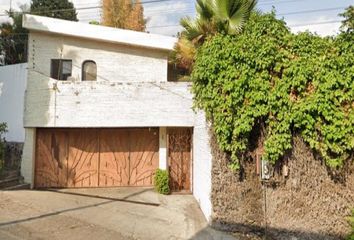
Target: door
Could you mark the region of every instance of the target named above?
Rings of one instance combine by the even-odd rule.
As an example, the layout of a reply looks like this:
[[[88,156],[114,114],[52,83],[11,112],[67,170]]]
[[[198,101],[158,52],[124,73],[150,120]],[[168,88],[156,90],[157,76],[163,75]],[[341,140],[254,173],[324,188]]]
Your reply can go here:
[[[154,173],[158,167],[159,156],[158,154],[159,148],[158,129],[154,128],[147,129],[115,129],[101,130],[100,135],[100,177],[99,186],[152,186]]]
[[[39,188],[44,187],[99,187],[122,186],[153,186],[153,176],[158,166],[159,155],[158,154],[159,148],[158,129],[154,128],[138,128],[136,129],[37,129],[35,180],[35,186]]]
[[[168,158],[169,166],[170,186],[171,191],[191,191],[191,186],[192,152],[192,129],[188,128],[168,128]]]

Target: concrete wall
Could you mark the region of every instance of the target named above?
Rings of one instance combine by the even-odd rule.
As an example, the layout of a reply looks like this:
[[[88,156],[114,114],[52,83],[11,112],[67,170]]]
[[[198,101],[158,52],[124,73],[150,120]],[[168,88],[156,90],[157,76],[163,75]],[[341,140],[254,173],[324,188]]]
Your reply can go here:
[[[73,64],[72,75],[77,81],[81,81],[82,63],[86,60],[92,60],[96,62],[97,68],[98,81],[107,82],[162,82],[167,81],[167,69],[168,51],[156,50],[131,46],[110,43],[100,42],[92,40],[52,34],[41,33],[32,31],[29,38],[29,58],[28,65],[31,72],[36,72],[48,77],[50,77],[51,59],[71,59]]]
[[[198,112],[195,119],[195,125],[193,135],[193,194],[196,199],[199,203],[200,207],[208,221],[212,220],[211,219],[211,213],[212,209],[211,202],[211,180],[212,158],[210,146],[210,139],[208,131],[209,127],[205,119],[205,116],[203,112]]]
[[[192,109],[192,95],[190,92],[190,87],[188,83],[176,83],[172,82],[158,83],[119,83],[97,82],[65,82],[52,80],[39,74],[30,73],[30,77],[27,89],[25,115],[25,127],[32,127],[132,127],[187,126],[191,127],[194,126],[194,113]]]
[[[27,75],[27,64],[17,64],[13,65],[4,66],[0,67],[0,122],[6,122],[8,126],[8,131],[5,135],[6,141],[17,142],[23,142],[25,138],[25,131],[23,127],[23,119],[24,97],[26,85]]]

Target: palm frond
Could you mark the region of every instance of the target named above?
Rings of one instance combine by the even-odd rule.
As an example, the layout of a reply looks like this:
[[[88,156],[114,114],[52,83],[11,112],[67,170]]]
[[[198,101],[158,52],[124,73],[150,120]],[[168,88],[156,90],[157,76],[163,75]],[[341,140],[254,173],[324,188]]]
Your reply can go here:
[[[197,0],[196,5],[197,18],[202,20],[205,21],[211,21],[214,15],[214,13],[211,3],[210,5],[210,0]]]

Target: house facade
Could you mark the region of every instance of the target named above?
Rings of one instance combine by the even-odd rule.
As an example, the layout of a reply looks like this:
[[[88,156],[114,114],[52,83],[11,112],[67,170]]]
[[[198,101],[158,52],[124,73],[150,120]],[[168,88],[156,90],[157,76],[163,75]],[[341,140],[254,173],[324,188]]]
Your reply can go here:
[[[191,83],[168,81],[168,57],[177,39],[170,37],[105,27],[30,15],[24,15],[23,26],[29,30],[29,49],[28,74],[24,112],[25,141],[22,160],[21,172],[26,181],[34,188],[52,187],[69,188],[94,187],[120,187],[153,186],[153,173],[159,168],[168,170],[170,174],[170,184],[173,191],[193,193],[208,221],[211,215],[211,157],[207,122],[203,113],[192,111],[193,97],[190,91]]]

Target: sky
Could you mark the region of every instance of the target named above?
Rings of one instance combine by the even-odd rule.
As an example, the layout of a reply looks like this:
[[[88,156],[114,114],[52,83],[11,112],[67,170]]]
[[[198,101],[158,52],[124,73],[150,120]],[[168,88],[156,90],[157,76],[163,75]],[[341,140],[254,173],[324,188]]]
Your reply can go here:
[[[284,19],[293,32],[296,32],[309,30],[322,36],[335,35],[338,31],[342,18],[337,15],[343,12],[345,8],[350,5],[354,5],[354,0],[258,0],[257,9],[266,12],[270,12],[274,6],[278,17]],[[195,17],[195,0],[182,0],[160,1],[153,0],[151,3],[144,3],[144,15],[148,18],[147,27],[147,32],[171,36],[175,36],[181,29],[179,22],[180,18],[186,16]],[[77,10],[79,20],[83,22],[88,22],[92,20],[100,21],[100,8],[88,9],[80,9],[90,7],[98,7],[100,4],[100,0],[72,0]],[[9,10],[11,0],[0,0],[0,15],[4,14],[6,10]],[[17,9],[22,4],[29,4],[31,0],[12,0],[12,8]],[[0,21],[6,21],[6,17],[0,16]],[[141,0],[144,2],[150,2],[151,0]]]

